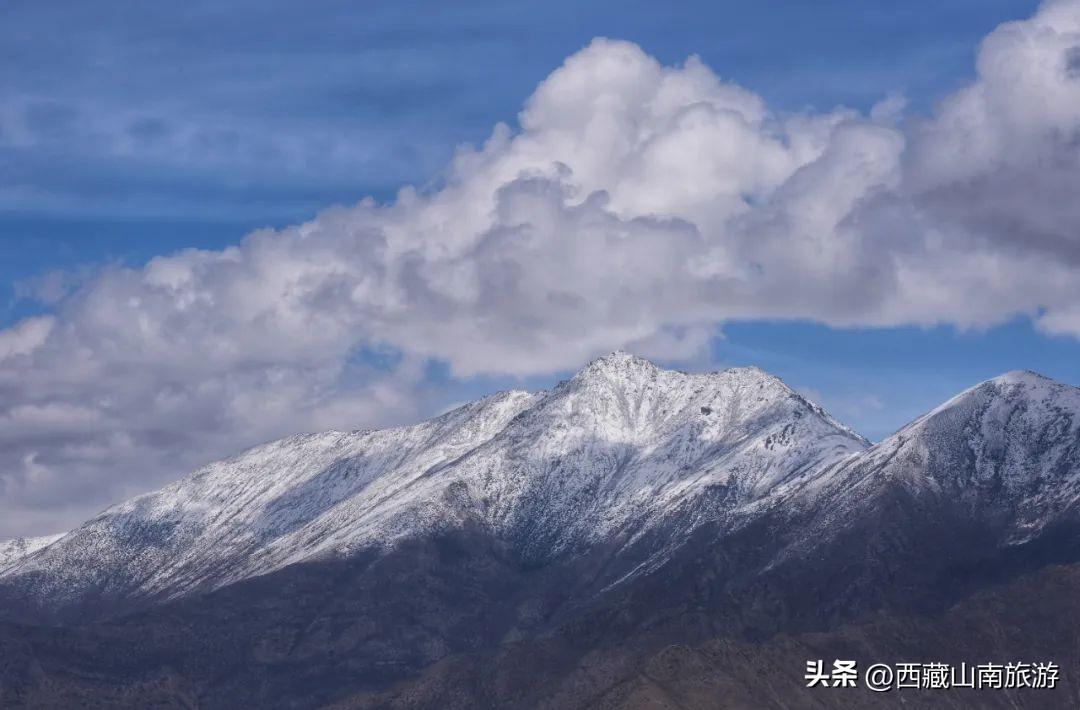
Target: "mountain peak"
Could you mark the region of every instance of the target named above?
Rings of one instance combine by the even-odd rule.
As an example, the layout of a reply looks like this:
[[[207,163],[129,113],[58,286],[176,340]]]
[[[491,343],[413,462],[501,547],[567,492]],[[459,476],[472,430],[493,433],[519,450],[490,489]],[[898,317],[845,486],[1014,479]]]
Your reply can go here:
[[[705,397],[711,401],[702,403],[707,408],[716,408],[715,396],[731,402],[740,397],[733,393],[740,392],[758,401],[774,401],[796,400],[837,426],[848,430],[830,417],[818,406],[806,401],[779,378],[755,366],[733,367],[717,371],[693,372],[662,368],[644,358],[617,349],[590,362],[563,385],[567,390],[592,392],[591,397],[602,391],[627,401],[639,401],[643,397],[672,399]]]
[[[1033,385],[1058,385],[1062,384],[1055,380],[1032,370],[1024,369],[1020,370],[1013,370],[997,376],[987,382],[1004,385],[1016,384]]]
[[[1080,434],[1080,390],[1029,370],[1013,370],[966,389],[884,440],[870,454],[876,460],[895,459],[909,462],[907,470],[912,480],[931,481],[962,490],[956,495],[994,497],[1025,509],[1026,525],[1034,531],[1072,504],[1080,492],[1076,443]]]
[[[780,379],[756,366],[748,366],[732,367],[717,371],[701,372],[696,374],[663,368],[644,358],[622,350],[615,350],[591,361],[577,372],[574,379],[580,379],[599,374],[608,377],[625,378],[629,376],[643,375],[651,377],[661,373],[667,373],[687,377],[722,377],[746,382],[765,383],[771,385],[777,385],[787,392],[792,390]]]
[[[588,363],[579,373],[598,372],[615,373],[637,371],[654,371],[661,369],[646,359],[622,350],[616,350],[597,358]]]
[[[1037,401],[1062,397],[1080,407],[1080,390],[1031,370],[1013,370],[981,382],[962,391],[903,428],[910,429],[920,427],[946,413],[972,406],[979,402],[997,401],[999,404],[1007,401],[1017,403],[1030,400]]]

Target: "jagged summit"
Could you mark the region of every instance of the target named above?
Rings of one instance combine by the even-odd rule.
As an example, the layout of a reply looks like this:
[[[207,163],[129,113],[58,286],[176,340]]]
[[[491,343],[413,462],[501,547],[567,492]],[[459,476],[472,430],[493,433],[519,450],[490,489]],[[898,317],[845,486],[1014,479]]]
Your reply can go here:
[[[662,370],[650,361],[620,350],[616,350],[593,360],[577,371],[565,384],[577,386],[593,383],[608,383],[617,386],[623,386],[630,383],[639,383],[654,380]]]
[[[637,369],[655,371],[660,369],[651,361],[626,351],[618,349],[594,359],[581,368],[580,372],[605,370],[610,371]]]
[[[726,374],[746,379],[756,379],[783,384],[782,380],[756,366],[741,366],[706,372],[694,373],[662,368],[647,359],[623,350],[615,350],[589,362],[576,373],[573,379],[590,377],[595,375],[616,376],[654,376],[660,373],[686,377],[718,376]]]
[[[604,385],[626,390],[639,389],[643,386],[656,386],[670,389],[688,386],[703,388],[713,387],[717,382],[724,382],[743,387],[758,387],[773,391],[776,396],[797,396],[794,391],[779,378],[753,366],[734,367],[721,370],[705,372],[687,372],[662,368],[642,357],[620,350],[615,350],[590,362],[578,371],[567,383],[573,386],[590,385]]]

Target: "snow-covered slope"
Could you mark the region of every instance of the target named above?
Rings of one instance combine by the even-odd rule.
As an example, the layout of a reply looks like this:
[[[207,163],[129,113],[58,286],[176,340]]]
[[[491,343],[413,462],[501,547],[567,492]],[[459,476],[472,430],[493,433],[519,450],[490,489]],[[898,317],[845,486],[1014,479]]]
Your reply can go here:
[[[867,443],[773,377],[751,367],[701,375],[667,371],[626,353],[614,353],[591,363],[570,380],[545,393],[508,392],[492,396],[416,426],[368,432],[336,432],[287,438],[211,465],[163,489],[114,506],[36,556],[22,559],[0,577],[0,582],[51,603],[80,598],[169,598],[276,570],[291,563],[378,546],[471,522],[480,524],[533,559],[560,555],[575,546],[606,539],[628,540],[681,511],[695,511],[683,528],[763,499],[859,453]],[[704,511],[690,504],[707,491],[711,498]]]
[[[864,475],[901,481],[911,489],[941,495],[975,510],[992,507],[1009,516],[1015,542],[1027,538],[1076,508],[1080,500],[1080,389],[1064,385],[1029,371],[1013,371],[969,388],[897,432],[869,451],[857,467]]]
[[[460,477],[493,526],[534,560],[555,555],[572,546],[613,538],[629,540],[661,522],[686,528],[775,494],[790,482],[811,476],[865,449],[868,444],[777,379],[755,368],[737,368],[718,373],[692,374],[663,370],[640,358],[618,353],[593,362],[519,416],[519,421],[455,468],[454,475]],[[707,492],[710,502],[706,509],[690,511],[695,500]]]
[[[334,432],[295,436],[252,449],[234,458],[212,464],[160,490],[114,506],[70,533],[61,543],[15,565],[0,580],[27,589],[32,595],[58,603],[90,594],[99,597],[174,597],[202,586],[218,586],[335,549],[337,542],[325,527],[313,534],[309,528],[315,522],[336,519],[343,503],[354,503],[348,521],[376,541],[387,542],[408,531],[420,534],[452,521],[439,517],[446,511],[425,509],[426,501],[408,491],[422,487],[426,473],[459,457],[498,432],[535,397],[525,392],[508,392],[489,397],[419,425],[378,431]]]
[[[0,573],[11,567],[16,563],[62,538],[64,533],[54,535],[37,537],[22,537],[0,542]]]
[[[905,529],[897,539],[915,540],[905,526],[921,527],[924,534],[931,527],[979,537],[980,554],[1036,541],[1046,530],[1068,531],[1080,528],[1080,390],[1028,371],[1010,372],[967,389],[859,455],[828,470],[789,494],[782,504],[806,513],[799,523],[806,534],[778,552],[772,564],[808,555],[827,540],[865,526],[868,517],[893,515],[903,519],[881,520],[880,530],[896,524]],[[1050,541],[1049,546],[1063,553],[1068,544]]]
[[[618,351],[595,361],[548,393],[502,392],[415,426],[375,431],[335,432],[287,438],[208,466],[167,487],[113,507],[37,553],[0,556],[0,592],[32,605],[79,607],[85,600],[127,602],[173,598],[271,572],[293,563],[391,548],[400,541],[456,529],[482,530],[511,547],[524,562],[539,563],[600,548],[613,555],[650,535],[649,559],[634,569],[653,569],[692,532],[709,523],[720,536],[768,518],[773,559],[754,562],[763,568],[807,554],[817,543],[866,518],[895,488],[968,507],[974,517],[988,509],[1012,543],[1029,539],[1050,522],[1075,514],[1080,495],[1080,391],[1029,373],[1011,373],[969,389],[873,447],[775,378],[753,367],[696,375],[666,370]]]

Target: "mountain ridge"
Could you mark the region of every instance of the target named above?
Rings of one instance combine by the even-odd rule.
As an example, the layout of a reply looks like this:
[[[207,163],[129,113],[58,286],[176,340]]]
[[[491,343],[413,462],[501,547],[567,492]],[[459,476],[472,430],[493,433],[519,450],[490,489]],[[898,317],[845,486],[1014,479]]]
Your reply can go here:
[[[1045,408],[1069,409],[1068,421],[1052,420],[1065,440],[1080,428],[1080,391],[1026,370],[1009,372],[969,388],[873,446],[777,378],[753,366],[694,374],[664,369],[629,353],[617,351],[591,361],[569,379],[544,392],[503,391],[417,424],[390,429],[298,435],[268,443],[207,466],[159,490],[119,503],[52,543],[11,556],[0,574],[0,594],[14,595],[21,609],[47,608],[66,597],[84,614],[86,599],[112,599],[119,608],[169,599],[230,584],[296,563],[391,546],[398,540],[471,524],[480,525],[536,565],[602,544],[618,552],[660,528],[671,539],[649,554],[659,561],[692,530],[709,522],[732,528],[771,511],[819,510],[811,528],[826,536],[883,481],[876,472],[888,463],[888,477],[904,479],[913,492],[941,486],[944,474],[924,475],[920,450],[926,438],[940,439],[933,427],[976,405],[1007,400],[1012,410]],[[1072,475],[1069,490],[1026,498],[1008,535],[1018,541],[1080,501],[1080,482]],[[1080,460],[1075,444],[1054,460],[1060,468]],[[895,462],[906,458],[917,463],[904,469]]]
[[[474,519],[512,541],[523,555],[541,559],[605,536],[634,535],[709,486],[730,486],[732,504],[763,496],[782,478],[866,447],[862,440],[775,378],[753,367],[696,375],[661,369],[643,359],[617,352],[591,362],[572,378],[541,394],[503,391],[416,425],[376,431],[334,432],[288,437],[209,465],[164,488],[113,506],[52,545],[15,563],[0,581],[0,587],[15,579],[25,601],[48,603],[67,594],[157,600],[221,585],[320,555],[341,554]]]
[[[292,436],[209,466],[163,489],[115,506],[0,576],[0,704],[15,706],[310,707],[613,707],[816,707],[830,699],[802,686],[806,657],[855,657],[862,663],[930,658],[972,663],[1037,656],[1069,666],[1075,659],[1075,599],[1080,598],[1080,391],[1034,375],[1011,373],[977,384],[872,447],[777,379],[751,367],[694,375],[666,370],[617,352],[544,393],[498,393],[408,428]],[[1060,694],[954,697],[993,707],[1075,707],[1076,683],[1065,676]],[[880,699],[852,691],[847,704],[874,708]],[[907,695],[913,707],[934,707],[944,696]],[[773,673],[764,689],[759,663]]]

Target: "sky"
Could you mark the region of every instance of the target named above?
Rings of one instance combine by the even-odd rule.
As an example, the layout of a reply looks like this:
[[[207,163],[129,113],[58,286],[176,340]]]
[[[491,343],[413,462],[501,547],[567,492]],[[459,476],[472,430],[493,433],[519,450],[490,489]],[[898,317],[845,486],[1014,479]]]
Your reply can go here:
[[[664,3],[259,3],[10,2],[0,8],[0,538],[65,531],[109,504],[161,485],[204,463],[290,432],[407,424],[500,388],[548,388],[592,358],[619,347],[688,371],[754,364],[775,374],[875,441],[967,386],[1011,369],[1030,369],[1080,385],[1080,40],[1080,2],[1066,1]]]

